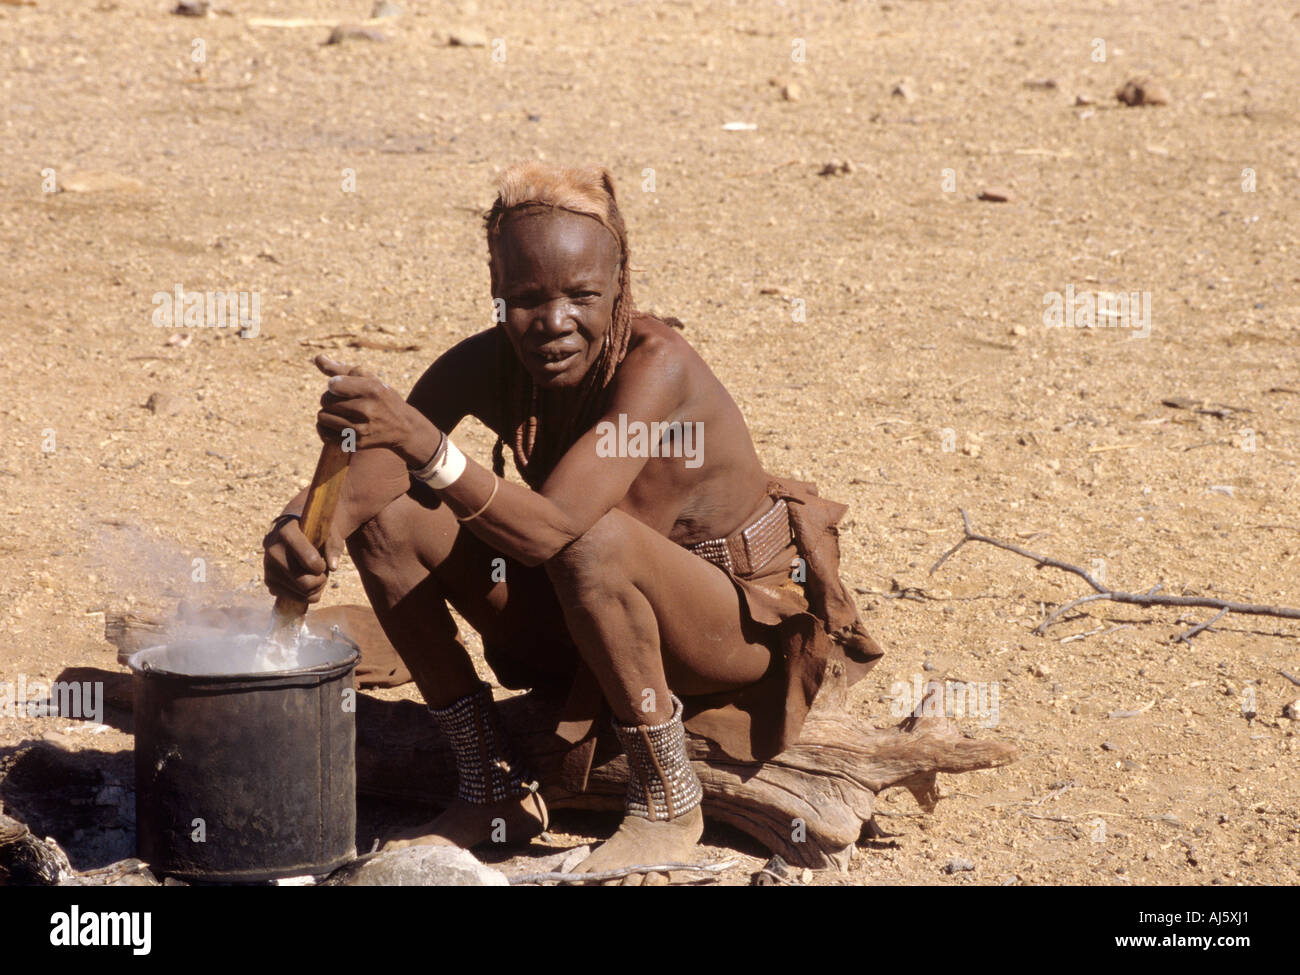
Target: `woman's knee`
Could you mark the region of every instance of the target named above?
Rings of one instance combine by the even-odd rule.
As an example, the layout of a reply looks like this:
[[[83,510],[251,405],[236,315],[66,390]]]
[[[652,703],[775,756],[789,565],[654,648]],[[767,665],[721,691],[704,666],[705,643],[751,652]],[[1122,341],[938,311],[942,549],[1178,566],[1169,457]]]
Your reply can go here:
[[[359,569],[375,571],[392,564],[413,564],[426,562],[432,552],[423,549],[449,548],[453,540],[446,540],[445,547],[439,544],[454,521],[445,505],[430,509],[418,503],[407,494],[387,505],[374,517],[360,525],[347,540],[348,551]]]

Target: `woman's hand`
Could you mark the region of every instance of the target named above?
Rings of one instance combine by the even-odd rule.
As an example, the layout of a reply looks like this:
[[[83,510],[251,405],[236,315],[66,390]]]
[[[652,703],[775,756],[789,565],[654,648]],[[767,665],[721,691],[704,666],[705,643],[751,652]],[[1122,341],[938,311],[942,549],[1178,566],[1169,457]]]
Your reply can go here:
[[[269,592],[278,597],[282,596],[312,604],[319,601],[328,579],[328,572],[336,567],[344,546],[341,537],[334,535],[328,540],[323,554],[314,548],[303,533],[298,519],[280,519],[264,539],[264,579]]]
[[[371,371],[361,367],[352,367],[323,355],[316,356],[315,365],[330,378],[317,418],[317,429],[323,440],[338,440],[346,437],[345,431],[353,430],[355,439],[353,446],[358,450],[376,447],[387,447],[403,458],[409,468],[417,468],[428,462],[440,444],[442,435],[432,423]]]

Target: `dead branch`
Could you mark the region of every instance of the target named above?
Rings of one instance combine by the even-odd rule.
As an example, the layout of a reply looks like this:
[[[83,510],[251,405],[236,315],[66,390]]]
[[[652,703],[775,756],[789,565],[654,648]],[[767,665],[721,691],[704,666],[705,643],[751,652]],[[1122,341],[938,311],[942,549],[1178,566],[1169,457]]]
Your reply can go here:
[[[1211,608],[1221,611],[1204,624],[1180,635],[1179,639],[1187,639],[1204,629],[1227,613],[1237,613],[1247,615],[1261,615],[1300,620],[1300,609],[1290,607],[1239,602],[1210,597],[1158,595],[1160,584],[1144,593],[1132,593],[1112,589],[1104,585],[1079,566],[1026,550],[1016,545],[974,532],[964,509],[959,509],[963,524],[964,534],[962,539],[944,553],[929,570],[932,575],[967,542],[980,542],[1015,553],[1034,562],[1040,567],[1048,566],[1077,575],[1094,589],[1095,593],[1075,600],[1057,609],[1031,632],[1041,635],[1049,625],[1070,609],[1083,603],[1100,599],[1140,606],[1170,606]]]
[[[524,874],[509,877],[510,885],[537,884],[548,882],[567,883],[590,883],[623,878],[635,874],[682,872],[700,872],[711,875],[720,873],[737,865],[740,861],[736,859],[730,859],[714,864],[702,863],[698,864],[676,863],[638,865],[601,872],[551,872]]]

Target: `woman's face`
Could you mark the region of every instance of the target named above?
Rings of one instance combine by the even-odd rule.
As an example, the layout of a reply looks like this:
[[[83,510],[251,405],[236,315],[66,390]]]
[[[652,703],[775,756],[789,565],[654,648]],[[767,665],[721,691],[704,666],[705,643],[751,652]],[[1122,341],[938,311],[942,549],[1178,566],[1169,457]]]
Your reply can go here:
[[[618,293],[619,249],[614,236],[594,218],[558,209],[527,209],[510,214],[501,226],[494,258],[494,297],[505,300],[503,327],[520,361],[540,389],[576,388],[598,357],[612,324],[614,303]]]

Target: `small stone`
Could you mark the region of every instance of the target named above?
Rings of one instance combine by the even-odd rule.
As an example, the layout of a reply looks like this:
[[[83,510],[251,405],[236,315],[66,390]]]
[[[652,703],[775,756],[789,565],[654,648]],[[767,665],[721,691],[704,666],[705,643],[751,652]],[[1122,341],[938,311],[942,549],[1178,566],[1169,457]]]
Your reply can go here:
[[[388,36],[379,31],[354,25],[345,25],[341,24],[334,27],[324,45],[337,45],[349,41],[387,42]]]
[[[450,846],[418,846],[384,852],[346,865],[335,871],[322,885],[335,886],[509,886],[506,875],[483,864],[466,850]]]
[[[980,190],[977,197],[980,201],[1004,203],[1013,201],[1014,197],[1011,191],[1005,187],[995,186],[989,186]]]
[[[57,731],[46,731],[42,736],[42,740],[58,748],[69,751],[73,751],[75,747],[71,738]]]
[[[584,845],[567,852],[567,853],[560,863],[557,872],[571,872],[587,858],[591,854],[591,849],[590,845]]]
[[[1089,106],[1094,104],[1094,100],[1089,96],[1081,94],[1076,96],[1074,105],[1078,107]]]
[[[1131,107],[1168,105],[1170,99],[1169,91],[1161,83],[1149,77],[1138,77],[1129,80],[1116,91],[1116,97],[1122,104]]]
[[[180,410],[180,406],[175,397],[169,394],[160,392],[152,392],[143,406],[154,415],[171,416],[177,414]]]
[[[1106,751],[1115,751],[1116,747],[1113,743],[1109,742],[1103,742],[1100,747]]]
[[[792,82],[782,86],[781,91],[781,96],[785,101],[794,102],[799,101],[802,95],[802,89],[798,84]]]
[[[176,15],[192,17],[207,17],[211,8],[208,0],[181,0],[171,12]]]
[[[1286,704],[1282,709],[1282,716],[1291,720],[1300,720],[1300,699],[1296,699]]]
[[[390,1],[392,0],[379,0],[373,5],[370,17],[373,19],[392,18],[401,16],[404,12],[404,8],[398,4]]]
[[[488,47],[488,37],[483,31],[471,28],[462,28],[450,32],[448,36],[448,46],[473,48]]]
[[[1020,337],[1025,337],[1028,333],[1026,326],[1019,324],[1014,326],[1009,330],[1009,334]]]
[[[818,174],[822,176],[826,176],[844,174],[846,175],[854,172],[855,168],[850,161],[831,160],[823,165]]]
[[[773,855],[761,869],[751,876],[751,886],[776,886],[784,882],[788,883],[793,882],[792,870],[785,860],[778,855]]]
[[[896,83],[891,90],[891,95],[902,98],[905,102],[911,102],[915,100],[915,96],[913,87],[909,79],[905,79]]]
[[[1035,677],[1044,678],[1050,677],[1052,672],[1046,664],[1036,663],[1030,667],[1030,671]]]
[[[956,858],[954,858],[944,865],[942,869],[943,873],[951,875],[960,872],[970,872],[975,870],[975,865],[972,861]]]
[[[143,190],[144,185],[140,180],[108,171],[87,169],[70,171],[61,177],[56,177],[59,191],[77,193],[89,193],[109,191],[124,191],[137,192]]]

